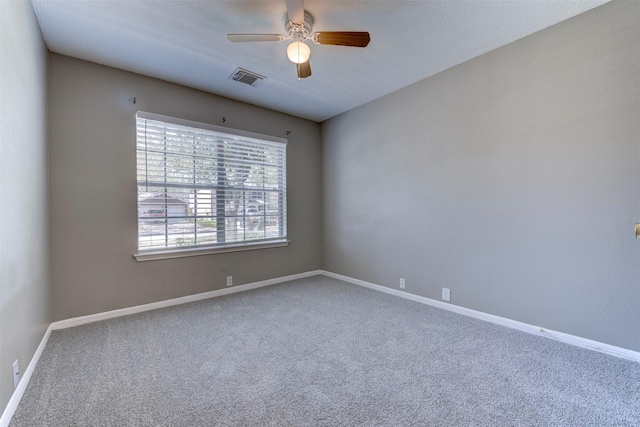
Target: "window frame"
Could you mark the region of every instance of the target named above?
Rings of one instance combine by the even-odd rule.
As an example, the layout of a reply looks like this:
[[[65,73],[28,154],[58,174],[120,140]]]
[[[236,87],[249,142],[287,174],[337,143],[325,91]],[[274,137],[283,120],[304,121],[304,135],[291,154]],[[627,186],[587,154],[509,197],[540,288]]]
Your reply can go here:
[[[286,165],[287,139],[283,138],[204,123],[141,111],[137,111],[135,118],[136,148],[136,187],[137,252],[132,255],[138,261],[146,261],[162,259],[187,257],[288,246],[289,242],[287,235],[287,180]],[[228,138],[230,142],[240,139],[244,142],[253,142],[259,144],[282,144],[283,158],[279,166],[283,175],[282,189],[277,190],[277,194],[281,194],[282,204],[278,209],[277,217],[281,218],[280,222],[281,234],[277,237],[273,238],[238,240],[223,243],[199,244],[183,246],[160,247],[145,249],[141,249],[140,230],[141,211],[140,186],[149,183],[138,180],[140,171],[139,158],[138,123],[139,119],[155,121],[170,125],[182,126],[217,133],[219,138]],[[198,213],[194,213],[194,226],[197,227]],[[242,191],[251,191],[251,187],[248,187]],[[144,149],[145,157],[149,149]],[[145,169],[149,165],[145,159]],[[179,188],[188,188],[187,184]],[[218,208],[219,201],[216,201],[216,208]],[[223,188],[233,189],[227,185]],[[240,145],[232,147],[236,150]],[[170,218],[167,213],[166,222]],[[225,224],[224,229],[226,234],[227,229]]]

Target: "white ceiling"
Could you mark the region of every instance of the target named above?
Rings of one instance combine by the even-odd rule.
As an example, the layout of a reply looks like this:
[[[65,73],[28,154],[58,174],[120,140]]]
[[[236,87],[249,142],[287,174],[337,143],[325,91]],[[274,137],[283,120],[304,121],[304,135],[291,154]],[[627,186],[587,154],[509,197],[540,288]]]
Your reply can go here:
[[[603,0],[402,1],[398,0],[305,1],[304,8],[315,18],[314,31],[369,31],[372,42],[365,48],[311,45],[312,77],[298,81],[294,65],[286,57],[287,42],[233,43],[225,38],[228,33],[284,33],[285,0],[242,1],[130,0],[31,0],[45,41],[51,51],[180,84],[319,122],[363,104],[607,2]],[[268,77],[260,85],[253,87],[228,79],[238,66]]]

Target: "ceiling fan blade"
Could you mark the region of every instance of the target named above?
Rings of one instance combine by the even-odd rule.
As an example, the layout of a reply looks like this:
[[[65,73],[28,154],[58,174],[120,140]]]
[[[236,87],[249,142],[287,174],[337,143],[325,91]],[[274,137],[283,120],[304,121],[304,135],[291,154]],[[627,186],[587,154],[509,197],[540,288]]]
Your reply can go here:
[[[310,77],[312,73],[311,70],[310,63],[311,62],[307,61],[305,63],[297,64],[296,64],[298,79]]]
[[[277,34],[228,34],[227,37],[229,41],[236,42],[253,42],[276,41],[281,41],[285,39],[285,37],[281,35]]]
[[[313,41],[319,44],[328,45],[335,45],[357,47],[366,47],[370,40],[370,36],[368,32],[315,32],[312,37]]]
[[[286,0],[287,12],[289,19],[293,22],[297,24],[304,24],[304,0]]]

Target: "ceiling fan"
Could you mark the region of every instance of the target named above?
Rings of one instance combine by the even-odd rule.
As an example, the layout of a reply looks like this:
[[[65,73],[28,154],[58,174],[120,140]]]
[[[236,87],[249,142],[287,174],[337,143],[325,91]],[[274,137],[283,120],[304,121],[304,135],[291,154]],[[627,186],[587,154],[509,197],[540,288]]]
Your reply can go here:
[[[304,0],[286,0],[287,14],[285,29],[287,35],[273,34],[228,34],[227,39],[233,42],[255,42],[292,40],[293,41],[287,48],[287,56],[296,66],[298,79],[306,78],[312,75],[309,59],[311,51],[305,41],[310,40],[317,44],[356,47],[366,47],[370,40],[369,32],[349,32],[339,31],[311,33],[313,25],[313,17],[304,10]]]

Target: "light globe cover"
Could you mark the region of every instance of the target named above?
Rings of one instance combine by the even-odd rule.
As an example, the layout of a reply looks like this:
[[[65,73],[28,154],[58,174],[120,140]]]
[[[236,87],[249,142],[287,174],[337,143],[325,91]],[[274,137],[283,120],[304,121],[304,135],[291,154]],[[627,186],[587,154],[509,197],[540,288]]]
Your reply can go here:
[[[307,62],[310,56],[310,48],[304,43],[300,41],[297,41],[290,44],[287,48],[287,55],[290,61],[296,64],[299,64]]]

